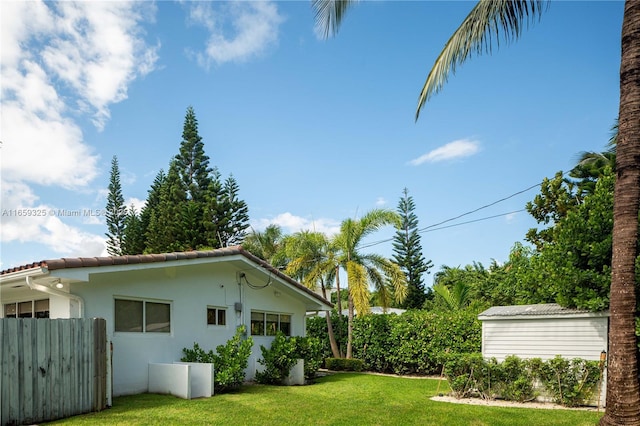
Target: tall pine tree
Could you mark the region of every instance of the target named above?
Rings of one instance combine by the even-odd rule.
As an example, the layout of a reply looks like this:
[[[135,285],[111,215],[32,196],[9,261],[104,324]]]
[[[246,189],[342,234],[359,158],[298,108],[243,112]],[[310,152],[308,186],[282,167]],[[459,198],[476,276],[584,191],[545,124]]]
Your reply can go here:
[[[123,238],[122,255],[133,255],[142,254],[145,249],[145,232],[140,215],[136,211],[133,205],[131,205],[125,218],[125,229]]]
[[[189,107],[186,113],[179,153],[173,158],[167,176],[160,172],[149,191],[147,202],[140,216],[140,225],[145,236],[145,252],[150,253],[223,247],[240,243],[245,236],[248,225],[248,209],[245,202],[238,198],[239,189],[236,181],[232,176],[222,185],[218,170],[209,166],[209,158],[204,151],[204,145],[198,131],[198,123],[193,108]],[[134,225],[136,220],[131,216],[131,220]]]
[[[400,215],[402,219],[402,226],[397,230],[393,240],[393,244],[394,260],[400,267],[405,274],[407,280],[408,292],[407,296],[401,307],[405,309],[421,309],[427,297],[422,277],[432,266],[432,261],[426,261],[422,253],[422,249],[418,229],[418,219],[414,212],[415,205],[412,197],[408,195],[408,190],[405,188],[402,196],[398,204],[397,211]]]
[[[125,207],[120,180],[120,172],[117,157],[114,155],[111,162],[110,181],[108,188],[109,191],[107,199],[106,211],[107,237],[107,252],[111,255],[122,255],[123,241],[125,230],[126,207]]]
[[[246,236],[246,231],[249,226],[249,221],[248,208],[245,201],[238,199],[239,185],[231,174],[225,181],[222,191],[222,202],[221,215],[218,230],[220,240],[223,247],[241,244]]]
[[[180,177],[177,166],[175,161],[172,162],[165,180],[159,188],[159,198],[158,203],[151,212],[149,227],[147,230],[147,244],[146,251],[150,253],[158,253],[178,251],[182,251],[191,248],[185,243],[182,216],[187,203],[186,196],[186,191],[183,182]]]

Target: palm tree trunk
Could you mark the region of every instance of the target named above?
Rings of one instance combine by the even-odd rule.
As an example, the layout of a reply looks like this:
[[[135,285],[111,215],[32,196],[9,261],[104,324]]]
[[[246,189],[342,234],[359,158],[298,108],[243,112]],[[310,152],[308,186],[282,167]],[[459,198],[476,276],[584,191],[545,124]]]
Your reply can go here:
[[[336,267],[336,280],[337,304],[338,312],[339,316],[342,316],[342,311],[341,292],[340,288],[339,269],[339,265],[337,266]]]
[[[605,416],[600,421],[600,425],[640,425],[640,388],[638,378],[637,351],[637,339],[635,335],[636,294],[635,289],[635,262],[638,244],[638,215],[640,203],[640,1],[626,0],[622,31],[622,53],[620,73],[620,96],[619,127],[616,166],[616,182],[614,196],[614,212],[612,274],[610,297],[610,322],[607,391]]]
[[[331,311],[326,311],[326,317],[328,333],[331,348],[332,352],[334,358],[341,358],[337,343],[336,341],[332,324],[331,315]],[[322,286],[323,297],[327,300],[326,288],[324,284]]]
[[[348,297],[348,331],[347,346],[347,350],[346,359],[352,359],[352,352],[353,330],[354,306],[353,300],[351,295],[349,292]]]

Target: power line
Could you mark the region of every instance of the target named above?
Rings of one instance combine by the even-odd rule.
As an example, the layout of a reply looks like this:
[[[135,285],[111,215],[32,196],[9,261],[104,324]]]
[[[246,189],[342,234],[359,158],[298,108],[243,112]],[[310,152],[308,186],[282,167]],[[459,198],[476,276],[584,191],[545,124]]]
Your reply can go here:
[[[462,225],[476,222],[491,219],[525,211],[526,209],[519,210],[491,216],[469,221],[443,227],[435,228],[441,225],[458,219],[495,205],[538,187],[543,183],[540,182],[495,201],[459,215],[417,230],[418,233],[423,233]],[[377,241],[360,246],[360,248],[366,248],[394,240],[392,238],[388,238],[388,239]],[[570,172],[564,172],[563,176],[569,173]]]
[[[428,229],[436,227],[443,224],[460,218],[474,213],[502,202],[521,194],[528,191],[541,185],[540,182],[525,189],[498,200],[475,209],[459,215],[455,217],[436,223],[420,229],[416,232],[421,233],[427,231]]]
[[[434,231],[450,228],[468,224],[487,220],[510,215],[513,214],[526,211],[526,209],[522,209],[513,211],[485,217],[449,225],[436,228],[434,227],[436,226],[449,221],[449,220],[442,222],[438,224],[428,226],[417,231],[419,233],[433,232]],[[366,248],[381,244],[387,242],[391,241],[395,238],[391,237],[386,239],[373,242],[360,246],[360,248]]]

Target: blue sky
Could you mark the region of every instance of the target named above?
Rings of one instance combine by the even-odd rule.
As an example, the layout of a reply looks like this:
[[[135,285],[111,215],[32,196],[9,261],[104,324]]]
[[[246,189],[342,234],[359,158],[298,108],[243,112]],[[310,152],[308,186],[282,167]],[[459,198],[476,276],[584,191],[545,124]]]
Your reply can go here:
[[[276,222],[288,233],[306,228],[334,234],[342,220],[379,207],[395,209],[405,186],[414,200],[421,229],[509,196],[573,166],[580,151],[603,151],[618,109],[620,41],[623,2],[552,2],[547,12],[514,43],[502,43],[492,54],[471,58],[426,106],[418,122],[413,122],[417,98],[428,71],[445,42],[473,6],[471,2],[361,2],[350,10],[337,37],[324,41],[316,35],[310,2],[79,2],[41,3],[2,2],[2,30],[1,269],[49,258],[106,255],[104,214],[111,156],[118,155],[126,201],[140,207],[156,174],[178,151],[187,106],[194,107],[207,154],[224,178],[233,174],[249,207],[252,226],[258,230]],[[506,260],[510,249],[536,223],[522,210],[538,191],[533,189],[446,225],[500,215],[492,219],[421,233],[424,256],[434,262],[431,276],[442,266]],[[389,241],[366,248],[388,256],[393,253]],[[366,241],[374,244],[394,236],[389,228]],[[76,217],[59,211],[81,212]]]

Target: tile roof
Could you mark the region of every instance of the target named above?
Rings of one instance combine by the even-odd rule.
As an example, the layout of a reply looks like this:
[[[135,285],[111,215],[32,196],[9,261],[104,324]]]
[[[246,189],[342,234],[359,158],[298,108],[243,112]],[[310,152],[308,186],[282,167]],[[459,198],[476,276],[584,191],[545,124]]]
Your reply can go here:
[[[554,303],[549,303],[547,304],[521,305],[507,306],[494,306],[479,314],[480,317],[497,317],[520,316],[538,316],[569,315],[574,315],[594,313],[585,309],[578,309],[566,308]]]
[[[99,267],[117,265],[127,265],[175,261],[182,260],[221,257],[235,255],[240,255],[255,263],[290,284],[331,307],[333,305],[322,297],[281,272],[270,264],[247,251],[240,246],[233,246],[212,250],[177,252],[171,253],[131,255],[99,257],[82,257],[45,260],[11,268],[0,271],[0,276],[36,268],[45,268],[50,271],[55,270],[88,267]]]

